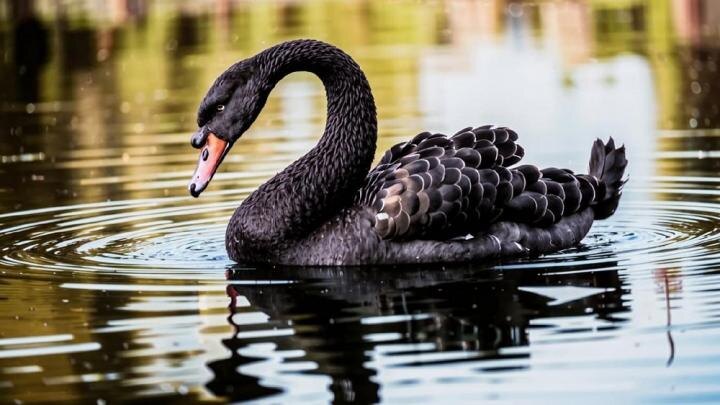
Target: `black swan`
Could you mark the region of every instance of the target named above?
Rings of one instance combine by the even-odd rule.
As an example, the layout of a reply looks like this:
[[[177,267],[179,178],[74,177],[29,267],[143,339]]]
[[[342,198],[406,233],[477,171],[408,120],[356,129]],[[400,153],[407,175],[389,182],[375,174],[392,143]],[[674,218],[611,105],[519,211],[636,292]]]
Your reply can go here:
[[[198,131],[192,136],[192,146],[202,151],[188,190],[196,198],[207,186],[227,152],[256,119],[277,82],[294,71],[314,72],[323,82],[327,96],[327,120],[324,134],[313,149],[255,190],[235,211],[226,231],[226,248],[231,259],[241,263],[291,265],[357,265],[480,261],[515,256],[547,253],[576,245],[586,235],[595,219],[605,219],[615,211],[625,182],[623,177],[627,163],[624,146],[617,149],[611,137],[607,143],[597,140],[591,148],[589,174],[576,174],[566,169],[516,165],[524,155],[516,133],[508,128],[487,126],[465,128],[450,136],[425,131],[387,151],[374,169],[370,170],[376,148],[377,124],[375,104],[368,81],[358,64],[339,48],[316,40],[294,40],[277,45],[235,64],[218,77],[202,101],[198,113]]]

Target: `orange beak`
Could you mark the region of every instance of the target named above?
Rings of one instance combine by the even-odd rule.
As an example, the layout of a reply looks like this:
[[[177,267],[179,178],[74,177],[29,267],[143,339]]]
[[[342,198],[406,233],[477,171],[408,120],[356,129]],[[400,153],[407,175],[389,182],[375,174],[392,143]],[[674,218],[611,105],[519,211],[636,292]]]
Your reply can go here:
[[[230,143],[219,138],[213,133],[208,133],[199,157],[197,167],[189,185],[189,192],[194,197],[198,197],[202,191],[206,188],[230,148]]]

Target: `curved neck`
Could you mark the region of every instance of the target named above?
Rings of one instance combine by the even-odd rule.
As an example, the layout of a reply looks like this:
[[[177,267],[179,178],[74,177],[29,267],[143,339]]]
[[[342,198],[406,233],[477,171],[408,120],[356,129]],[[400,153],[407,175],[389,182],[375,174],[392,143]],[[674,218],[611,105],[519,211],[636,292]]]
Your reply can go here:
[[[367,80],[360,68],[348,55],[333,46],[317,41],[302,40],[284,43],[256,55],[257,73],[267,85],[267,93],[287,74],[298,71],[307,71],[316,74],[323,82],[327,96],[327,120],[324,134],[316,146],[306,154],[259,188],[243,205],[247,210],[247,214],[243,220],[252,226],[260,227],[267,240],[285,239],[303,236],[334,215],[342,208],[350,205],[355,193],[361,186],[373,160],[376,146],[377,126],[375,103]]]
[[[305,71],[316,74],[325,86],[327,101],[327,120],[324,134],[318,144],[320,148],[337,146],[339,139],[348,139],[354,144],[369,147],[359,151],[366,155],[370,152],[368,165],[373,160],[377,131],[376,108],[369,84],[359,65],[348,55],[341,50],[323,42],[311,40],[296,40],[277,45],[257,55],[256,61],[260,74],[268,85],[267,93],[283,78],[292,72]]]

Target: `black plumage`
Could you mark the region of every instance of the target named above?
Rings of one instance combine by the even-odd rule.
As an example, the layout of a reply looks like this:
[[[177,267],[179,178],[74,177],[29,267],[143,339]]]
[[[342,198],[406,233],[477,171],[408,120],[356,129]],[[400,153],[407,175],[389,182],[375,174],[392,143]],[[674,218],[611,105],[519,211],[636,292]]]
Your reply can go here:
[[[328,98],[328,115],[325,133],[316,147],[258,188],[238,207],[226,231],[226,247],[231,258],[239,262],[299,265],[345,265],[469,261],[548,252],[572,246],[584,238],[594,219],[609,217],[616,209],[623,187],[626,161],[624,147],[616,148],[612,137],[606,144],[599,140],[592,147],[589,174],[576,174],[566,169],[518,165],[525,154],[515,130],[493,126],[467,127],[450,136],[425,131],[387,150],[375,168],[369,169],[374,155],[377,132],[375,106],[368,82],[358,65],[343,51],[319,41],[299,40],[280,44],[232,66],[217,79],[201,104],[198,116],[199,129],[191,143],[208,158],[206,144],[227,145],[226,149],[213,149],[216,165],[257,117],[274,85],[288,73],[301,70],[316,73],[325,85]],[[197,196],[210,181],[204,168],[205,184],[190,183],[191,194]]]
[[[409,141],[393,146],[368,176],[365,184],[357,194],[356,204],[376,207],[378,217],[376,228],[382,238],[396,240],[450,238],[474,234],[486,228],[494,221],[502,220],[518,222],[540,227],[548,227],[560,221],[565,214],[570,215],[582,209],[598,205],[605,199],[606,187],[601,168],[594,166],[594,175],[575,175],[569,170],[554,168],[540,169],[532,165],[523,165],[508,169],[508,162],[520,162],[524,150],[517,145],[518,135],[508,128],[483,126],[476,128],[466,128],[451,136],[422,132]],[[617,165],[614,156],[607,157],[614,149],[599,153],[607,148],[600,142],[593,150],[594,162],[609,163],[608,168]],[[421,180],[424,173],[430,176],[431,182],[417,180],[410,188],[410,180],[397,183],[398,173],[411,173]],[[430,201],[421,206],[418,195]],[[393,225],[400,220],[402,226]]]

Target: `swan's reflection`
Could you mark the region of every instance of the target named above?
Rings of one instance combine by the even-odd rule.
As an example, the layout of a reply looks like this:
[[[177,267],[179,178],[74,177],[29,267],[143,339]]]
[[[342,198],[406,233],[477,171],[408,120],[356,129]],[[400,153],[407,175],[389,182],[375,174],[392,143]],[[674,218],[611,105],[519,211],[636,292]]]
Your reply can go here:
[[[536,319],[590,315],[618,324],[612,314],[628,310],[620,297],[625,293],[617,270],[594,271],[574,267],[550,274],[531,269],[513,271],[479,270],[469,268],[437,268],[412,269],[320,268],[258,270],[231,270],[227,278],[237,281],[267,280],[269,275],[293,283],[256,285],[244,283],[228,285],[228,293],[233,304],[238,296],[245,297],[253,308],[268,315],[271,328],[293,330],[292,334],[268,337],[265,333],[250,338],[246,332],[258,328],[235,324],[232,319],[235,312],[246,310],[231,304],[229,320],[235,329],[235,335],[222,343],[233,353],[230,358],[208,364],[216,376],[207,386],[214,394],[238,400],[262,397],[281,390],[264,386],[259,378],[241,374],[241,366],[260,360],[239,354],[251,344],[273,342],[277,351],[302,351],[303,356],[286,361],[313,362],[315,367],[302,373],[325,375],[331,380],[329,388],[336,402],[375,402],[379,400],[379,381],[375,378],[376,368],[369,366],[372,352],[380,345],[396,345],[401,349],[389,355],[412,358],[418,345],[432,345],[433,352],[478,354],[471,360],[527,357],[526,351],[499,351],[503,348],[528,345],[528,327],[543,327]],[[412,359],[402,365],[425,365],[467,361],[468,357],[441,357],[419,363]],[[574,293],[564,297],[553,296],[565,289]]]

